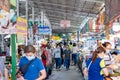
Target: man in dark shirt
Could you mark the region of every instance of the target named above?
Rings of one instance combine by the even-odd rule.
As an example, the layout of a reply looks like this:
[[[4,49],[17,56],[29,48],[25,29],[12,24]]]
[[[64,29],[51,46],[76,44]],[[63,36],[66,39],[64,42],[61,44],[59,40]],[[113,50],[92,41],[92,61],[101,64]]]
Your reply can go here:
[[[64,50],[64,54],[65,62],[66,70],[69,70],[70,62],[70,58],[71,52],[68,45],[66,45],[66,49]]]
[[[60,43],[60,47],[61,55],[61,65],[65,64],[64,63],[63,54],[64,56],[64,51],[62,45],[62,43]]]

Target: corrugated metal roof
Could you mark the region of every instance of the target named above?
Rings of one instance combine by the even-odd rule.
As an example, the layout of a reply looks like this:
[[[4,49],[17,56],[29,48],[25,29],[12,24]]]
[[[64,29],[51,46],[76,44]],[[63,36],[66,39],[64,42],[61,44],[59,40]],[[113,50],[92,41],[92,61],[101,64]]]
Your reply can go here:
[[[34,6],[35,10],[35,18],[38,18],[38,15],[40,15],[40,11],[43,10],[44,10],[44,11],[46,15],[49,19],[51,23],[53,31],[54,32],[64,32],[66,31],[62,29],[64,28],[60,28],[60,21],[64,19],[72,21],[71,22],[71,28],[67,28],[67,32],[73,32],[77,30],[84,19],[86,17],[95,17],[100,11],[104,2],[104,0],[28,0],[29,2],[29,18],[31,18],[32,10],[31,6]],[[25,15],[25,4],[24,2],[20,2],[20,16]]]

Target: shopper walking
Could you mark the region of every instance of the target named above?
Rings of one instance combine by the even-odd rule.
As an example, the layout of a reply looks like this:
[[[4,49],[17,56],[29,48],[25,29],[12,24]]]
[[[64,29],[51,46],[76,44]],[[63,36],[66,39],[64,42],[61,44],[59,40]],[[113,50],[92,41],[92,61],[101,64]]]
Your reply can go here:
[[[86,66],[87,64],[87,69],[86,67],[84,71],[85,75],[88,75],[88,80],[104,80],[104,75],[107,76],[108,76],[108,72],[103,59],[102,59],[104,56],[106,51],[105,50],[103,47],[98,47],[94,52],[92,56],[93,57],[88,60]]]
[[[64,51],[63,48],[63,44],[61,43],[60,42],[60,46],[61,56],[61,66],[64,65],[64,60],[63,56],[64,52],[63,54]]]
[[[71,41],[69,44],[69,48],[71,51],[72,53],[73,47],[73,43]]]
[[[25,50],[25,56],[20,59],[19,67],[20,71],[26,71],[27,72],[24,72],[23,76],[19,76],[23,79],[26,80],[41,80],[45,79],[46,75],[46,72],[43,64],[41,60],[36,57],[36,50],[32,45],[28,45],[27,47],[26,45],[24,52]],[[26,63],[28,67],[25,69],[25,67]],[[24,70],[23,70],[23,66],[24,66]]]
[[[79,50],[77,46],[76,47],[76,43],[73,43],[73,50],[71,51],[73,51],[72,55],[72,59],[75,66],[77,62],[77,54]]]
[[[41,56],[41,58],[46,71],[47,75],[46,79],[50,78],[49,77],[48,70],[49,61],[47,60],[49,60],[48,56],[48,52],[46,48],[47,46],[44,44],[42,44],[40,48],[41,48],[41,53],[42,51]]]
[[[50,44],[47,44],[47,46],[48,58],[47,62],[48,64],[48,75],[50,76],[52,73],[53,66],[52,61],[52,52]]]
[[[69,70],[70,64],[70,60],[71,50],[70,50],[68,45],[66,45],[66,49],[64,51],[64,56],[65,62],[66,70]]]
[[[57,44],[55,49],[54,50],[54,54],[56,65],[56,69],[59,70],[60,70],[61,66],[61,53],[60,46],[61,45]]]

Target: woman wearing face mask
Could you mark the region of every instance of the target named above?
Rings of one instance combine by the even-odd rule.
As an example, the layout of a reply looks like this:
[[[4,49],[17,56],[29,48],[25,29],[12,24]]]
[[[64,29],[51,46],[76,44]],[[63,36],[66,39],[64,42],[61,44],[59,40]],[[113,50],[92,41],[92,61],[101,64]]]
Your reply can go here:
[[[112,56],[110,50],[111,52],[112,46],[110,42],[104,42],[106,43],[102,44],[105,49],[106,49],[106,53],[104,57],[106,67],[107,66],[108,66],[114,62],[114,60]]]
[[[93,57],[89,59],[86,64],[87,66],[84,71],[84,73],[87,77],[88,75],[88,80],[104,80],[104,75],[107,76],[108,76],[108,72],[106,67],[104,63],[104,60],[101,58],[103,58],[106,51],[105,50],[103,47],[98,47],[94,52],[92,56]]]
[[[36,53],[36,49],[31,45],[27,45],[29,46],[26,46],[24,52],[25,52],[25,56],[20,59],[19,67],[20,67],[24,64],[28,64],[30,61],[34,59],[34,60],[29,66],[26,73],[24,74],[23,75],[22,79],[25,80],[41,80],[45,79],[46,75],[46,72],[42,62],[40,59],[36,58],[35,53]]]

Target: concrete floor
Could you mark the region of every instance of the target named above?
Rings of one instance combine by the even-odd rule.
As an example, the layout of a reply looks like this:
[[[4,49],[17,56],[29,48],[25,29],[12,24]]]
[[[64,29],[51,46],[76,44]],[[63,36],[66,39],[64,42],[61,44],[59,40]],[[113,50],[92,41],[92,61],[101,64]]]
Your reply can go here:
[[[83,79],[80,72],[78,70],[75,66],[71,66],[69,71],[66,71],[65,67],[64,69],[63,67],[61,71],[59,71],[53,70],[53,72],[51,76],[50,76],[48,80],[83,80]]]

